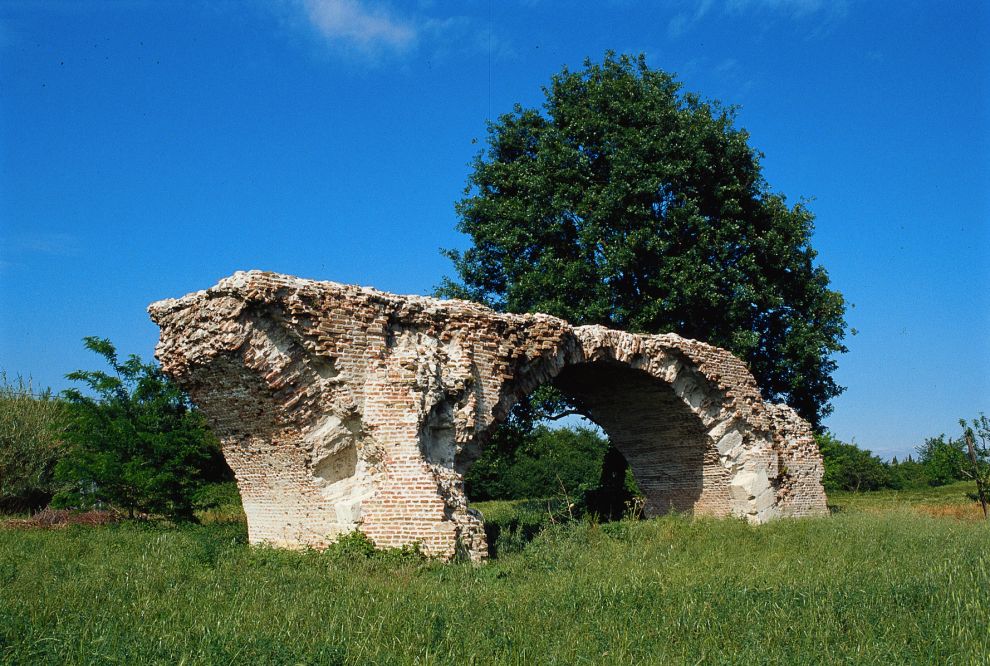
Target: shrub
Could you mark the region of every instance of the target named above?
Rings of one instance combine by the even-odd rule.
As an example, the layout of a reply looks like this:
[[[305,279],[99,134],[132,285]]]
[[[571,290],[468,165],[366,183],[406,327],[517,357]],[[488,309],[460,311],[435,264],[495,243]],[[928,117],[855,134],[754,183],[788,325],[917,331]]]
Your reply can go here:
[[[879,457],[872,454],[869,450],[861,449],[853,444],[843,443],[828,433],[814,435],[822,455],[825,469],[822,483],[826,490],[847,490],[851,491],[874,490],[889,486],[890,476],[888,467]]]
[[[375,560],[385,563],[396,563],[404,561],[421,561],[427,559],[417,543],[395,548],[378,548],[370,538],[362,532],[356,530],[339,536],[325,551],[324,556],[332,560],[341,561]]]
[[[970,466],[966,451],[966,445],[963,439],[956,440],[940,435],[938,437],[928,438],[922,446],[918,447],[919,461],[925,469],[929,484],[935,486],[943,485],[967,478],[964,471]]]
[[[892,489],[907,489],[923,487],[931,484],[926,466],[910,457],[906,460],[899,463],[895,457],[889,465],[889,484]]]
[[[195,494],[204,484],[204,469],[216,458],[218,446],[200,413],[193,409],[186,395],[154,365],[144,363],[134,354],[121,363],[110,340],[88,337],[83,340],[87,348],[104,358],[112,372],[79,371],[68,374],[68,378],[85,384],[95,396],[85,395],[74,388],[63,393],[70,407],[70,420],[64,436],[70,447],[56,467],[56,478],[64,484],[53,500],[60,507],[87,508],[107,504],[125,511],[133,518],[136,513],[157,514],[175,519],[194,520]]]
[[[529,433],[509,427],[502,427],[496,434],[496,438],[517,438],[519,442],[503,443],[497,439],[489,443],[479,459],[468,472],[465,478],[467,493],[473,501],[534,498],[555,496],[565,493],[577,498],[600,482],[603,458],[608,445],[607,441],[593,430],[584,427],[552,429],[540,424]]]

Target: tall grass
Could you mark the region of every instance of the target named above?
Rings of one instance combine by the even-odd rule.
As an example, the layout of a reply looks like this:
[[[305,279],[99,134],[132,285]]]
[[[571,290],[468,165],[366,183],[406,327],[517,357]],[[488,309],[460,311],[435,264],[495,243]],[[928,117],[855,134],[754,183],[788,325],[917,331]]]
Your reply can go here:
[[[990,531],[983,522],[931,518],[908,509],[890,508],[882,512],[846,511],[829,518],[782,521],[756,528],[739,521],[674,517],[640,522],[555,524],[486,565],[432,563],[412,555],[371,555],[359,548],[338,548],[321,554],[247,547],[242,523],[222,523],[176,528],[127,524],[98,528],[76,527],[58,531],[0,530],[0,660],[9,663],[374,663],[511,664],[736,663],[977,664],[990,655]],[[483,506],[489,522],[512,522],[511,504]]]
[[[846,512],[864,512],[882,513],[903,508],[910,508],[923,513],[931,513],[930,509],[941,507],[964,507],[978,509],[980,505],[976,503],[977,489],[974,481],[959,481],[942,486],[925,486],[900,490],[891,489],[866,492],[833,491],[829,493],[829,503],[833,511]]]
[[[57,399],[47,390],[37,392],[31,381],[18,376],[12,380],[0,369],[0,512],[27,511],[45,506],[55,491],[53,475],[55,465],[66,449],[61,440],[68,416],[65,403]]]

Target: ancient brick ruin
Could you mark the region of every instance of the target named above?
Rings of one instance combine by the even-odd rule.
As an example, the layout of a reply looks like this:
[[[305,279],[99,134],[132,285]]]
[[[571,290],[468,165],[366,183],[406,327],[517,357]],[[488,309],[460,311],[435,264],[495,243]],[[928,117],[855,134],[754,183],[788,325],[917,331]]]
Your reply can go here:
[[[253,271],[230,276],[209,290],[155,303],[148,309],[162,332],[156,352],[164,371],[185,388],[207,416],[236,475],[253,543],[323,546],[342,534],[359,529],[381,547],[417,543],[428,553],[448,559],[460,553],[475,559],[488,554],[481,517],[468,508],[461,479],[492,431],[520,398],[544,383],[551,383],[582,406],[625,456],[645,497],[648,516],[673,510],[720,516],[739,516],[757,524],[778,517],[825,514],[821,459],[807,424],[788,407],[764,402],[746,365],[725,350],[674,335],[637,335],[594,326],[573,326],[549,315],[504,315],[470,302],[388,294],[365,288]]]

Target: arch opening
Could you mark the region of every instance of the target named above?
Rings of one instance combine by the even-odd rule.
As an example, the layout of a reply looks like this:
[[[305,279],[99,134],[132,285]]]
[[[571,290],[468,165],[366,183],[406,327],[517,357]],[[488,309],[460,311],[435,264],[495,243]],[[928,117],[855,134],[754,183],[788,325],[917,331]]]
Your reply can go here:
[[[673,512],[702,514],[725,513],[730,501],[728,492],[729,476],[701,419],[671,386],[642,370],[620,361],[600,360],[568,365],[544,384],[556,388],[583,417],[578,429],[557,438],[561,446],[574,447],[574,439],[590,435],[580,431],[582,427],[598,440],[599,447],[586,447],[585,452],[596,459],[587,461],[594,470],[590,476],[585,468],[585,488],[580,488],[552,479],[534,497],[557,497],[569,492],[591,490],[580,498],[586,509],[604,519],[619,518],[628,508],[647,517]],[[506,437],[529,437],[529,443],[545,437],[546,422],[539,422],[545,431],[537,430],[535,435],[525,435],[508,415],[498,421],[483,437],[482,465],[489,464],[488,447],[504,447]],[[472,461],[465,461],[466,489],[469,502],[477,499],[478,475],[471,472]],[[554,460],[573,479],[572,461]],[[626,467],[631,480],[626,483]]]
[[[700,418],[671,387],[642,370],[614,361],[596,361],[567,366],[552,381],[553,385],[583,408],[591,419],[603,429],[610,441],[625,459],[645,500],[644,515],[653,516],[675,511],[700,514],[715,513],[728,504],[728,474]]]

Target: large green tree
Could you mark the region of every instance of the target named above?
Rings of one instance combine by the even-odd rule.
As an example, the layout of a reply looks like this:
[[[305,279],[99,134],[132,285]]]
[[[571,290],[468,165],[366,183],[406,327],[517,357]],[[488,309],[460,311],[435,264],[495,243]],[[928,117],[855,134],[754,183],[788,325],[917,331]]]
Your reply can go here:
[[[473,242],[465,252],[444,251],[454,262],[458,279],[446,279],[438,291],[443,296],[473,299],[505,312],[546,312],[579,324],[595,324],[644,333],[673,332],[732,350],[747,362],[767,399],[785,401],[816,426],[830,410],[830,400],[842,390],[832,378],[845,330],[843,297],[834,290],[811,245],[813,215],[804,204],[790,205],[769,187],[761,172],[760,153],[750,146],[747,132],[735,126],[734,110],[684,91],[672,75],[648,67],[644,57],[607,55],[601,65],[587,61],[581,72],[565,69],[551,78],[543,110],[518,107],[489,125],[487,149],[476,158],[464,198],[457,205],[459,227]]]

